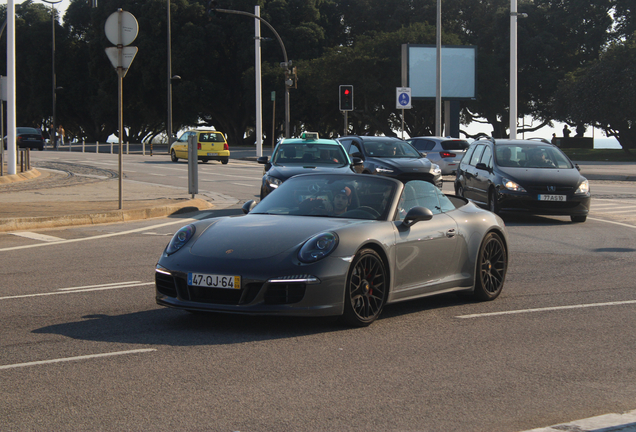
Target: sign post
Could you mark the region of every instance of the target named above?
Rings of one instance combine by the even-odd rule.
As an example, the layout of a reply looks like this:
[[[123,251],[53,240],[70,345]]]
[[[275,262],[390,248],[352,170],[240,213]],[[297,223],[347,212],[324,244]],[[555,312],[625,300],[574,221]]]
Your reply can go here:
[[[123,11],[121,8],[108,17],[105,24],[105,33],[108,40],[117,46],[104,49],[106,53],[117,72],[118,76],[118,124],[119,146],[119,209],[123,209],[123,133],[124,129],[123,122],[123,79],[138,50],[137,47],[131,47],[127,46],[136,39],[138,32],[138,24],[136,18],[128,12]]]
[[[193,200],[198,192],[198,148],[197,143],[198,134],[190,134],[188,137],[187,147],[188,153],[188,192],[192,194]]]
[[[412,109],[411,102],[411,88],[407,87],[396,87],[396,108],[402,110],[402,139],[404,139],[404,109]]]

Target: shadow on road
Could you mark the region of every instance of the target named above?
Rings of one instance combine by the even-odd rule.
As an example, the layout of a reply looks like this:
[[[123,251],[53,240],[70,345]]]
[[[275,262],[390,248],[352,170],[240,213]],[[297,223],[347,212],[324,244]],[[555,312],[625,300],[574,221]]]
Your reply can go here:
[[[132,344],[180,346],[215,345],[224,345],[292,338],[339,331],[373,332],[375,328],[391,323],[393,319],[430,310],[465,304],[468,303],[456,295],[447,294],[434,297],[386,306],[380,319],[369,327],[356,329],[346,327],[339,322],[337,317],[314,318],[292,317],[252,316],[210,313],[191,313],[168,308],[160,308],[120,315],[87,315],[80,321],[54,325],[32,330],[37,334],[55,334],[79,340]]]

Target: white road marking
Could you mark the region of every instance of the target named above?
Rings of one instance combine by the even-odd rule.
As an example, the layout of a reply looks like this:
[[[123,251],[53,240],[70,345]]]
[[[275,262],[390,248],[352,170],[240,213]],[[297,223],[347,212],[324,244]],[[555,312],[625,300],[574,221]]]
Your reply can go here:
[[[636,410],[623,413],[612,413],[574,421],[566,424],[560,424],[544,428],[533,429],[525,432],[561,432],[566,431],[589,432],[599,431],[632,432],[636,431]]]
[[[0,370],[10,369],[40,365],[83,360],[106,357],[122,355],[144,353],[158,351],[155,349],[137,349],[133,350],[96,354],[63,358],[48,360],[30,362],[7,365],[0,366]]]
[[[251,185],[239,183],[232,183],[232,184],[241,186],[256,187],[253,185]]]
[[[8,234],[10,234],[21,237],[47,242],[52,242],[63,241],[64,239],[57,237],[31,232],[12,232]]]
[[[108,179],[111,178],[106,176],[96,175],[84,174],[74,173],[75,176],[84,177],[94,178],[101,179]]]
[[[181,224],[185,225],[192,220],[199,220],[207,217],[207,212],[203,212],[203,213],[192,218],[178,220],[156,225],[116,233],[112,233],[88,237],[65,240],[54,242],[45,243],[12,247],[0,249],[0,252],[15,250],[27,249],[29,248],[63,244],[99,239],[146,231],[176,224]]]
[[[68,294],[74,294],[76,293],[87,292],[109,290],[114,289],[129,288],[137,286],[141,286],[154,285],[156,282],[147,282],[145,283],[129,284],[109,286],[105,285],[100,286],[96,286],[93,288],[85,288],[81,289],[67,288],[67,291],[59,291],[43,293],[27,294],[10,296],[0,297],[0,300],[16,299],[21,298],[29,298],[46,296]]]
[[[592,307],[603,307],[636,304],[636,300],[626,300],[628,301],[623,301],[600,303],[584,304],[561,306],[516,310],[495,312],[457,316],[455,317],[465,319],[507,315],[541,312],[575,309],[580,309]]]
[[[120,282],[103,284],[84,286],[64,288],[60,288],[57,290],[62,291],[77,290],[81,289],[101,287],[116,286],[132,285],[132,286],[136,285],[147,284],[140,281],[130,281],[128,282]]]
[[[591,220],[597,221],[599,222],[603,222],[611,224],[613,224],[629,228],[636,229],[636,226],[618,222],[603,220],[604,219],[591,218],[589,217],[586,219]]]

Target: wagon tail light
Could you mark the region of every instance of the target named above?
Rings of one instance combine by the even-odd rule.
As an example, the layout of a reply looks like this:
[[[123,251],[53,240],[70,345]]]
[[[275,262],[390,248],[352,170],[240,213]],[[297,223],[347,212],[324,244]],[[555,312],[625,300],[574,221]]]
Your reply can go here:
[[[456,157],[456,155],[455,153],[447,152],[440,152],[441,159],[442,158],[452,158]]]
[[[224,145],[224,150],[229,150],[229,146],[226,142]]]
[[[202,147],[201,143],[197,143],[197,150],[201,150],[202,148]]]

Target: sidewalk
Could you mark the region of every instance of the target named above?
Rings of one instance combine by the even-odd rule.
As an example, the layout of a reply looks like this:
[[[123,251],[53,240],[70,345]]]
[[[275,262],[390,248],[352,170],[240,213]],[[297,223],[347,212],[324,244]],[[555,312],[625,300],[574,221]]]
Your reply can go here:
[[[184,190],[124,180],[122,187],[123,191],[122,209],[119,209],[119,187],[117,178],[98,181],[88,178],[85,182],[69,185],[63,185],[64,176],[53,171],[33,169],[27,172],[0,177],[0,233],[11,231],[120,222],[162,217],[214,208],[213,204],[202,198],[189,199],[184,197]],[[35,189],[31,187],[30,182],[38,182],[43,187]],[[81,197],[90,197],[89,201]]]
[[[200,195],[194,199],[184,198],[184,190],[124,180],[123,185],[123,208],[119,210],[119,197],[118,178],[97,181],[86,176],[84,181],[69,185],[60,180],[63,176],[52,171],[32,169],[31,171],[10,176],[0,176],[0,233],[12,231],[130,221],[160,217],[215,208],[213,204]],[[591,180],[622,181],[636,181],[636,163],[578,162],[582,175]],[[31,188],[29,182],[37,182],[43,187]],[[80,199],[89,196],[90,200]]]

